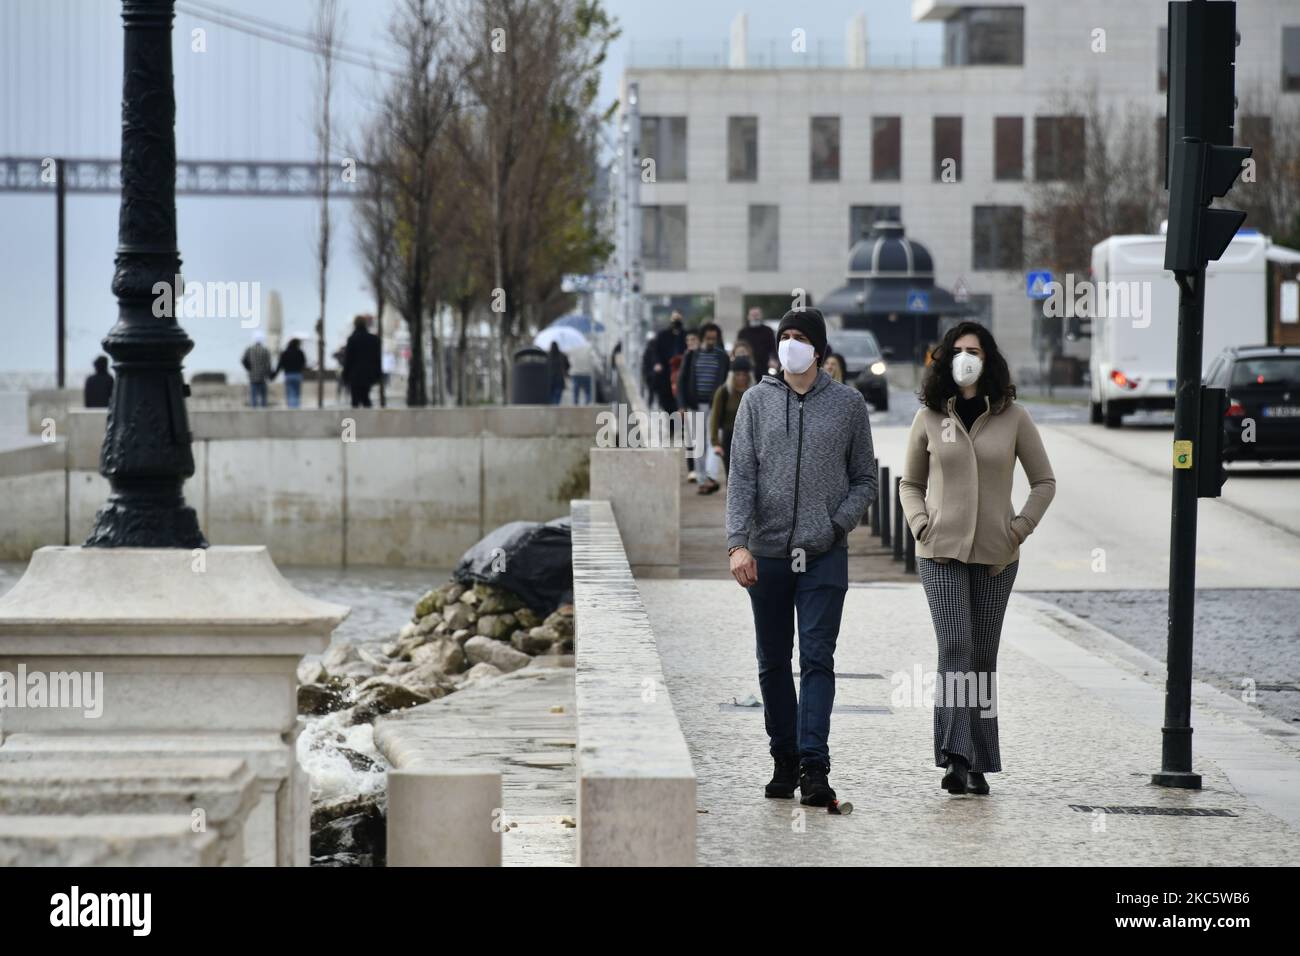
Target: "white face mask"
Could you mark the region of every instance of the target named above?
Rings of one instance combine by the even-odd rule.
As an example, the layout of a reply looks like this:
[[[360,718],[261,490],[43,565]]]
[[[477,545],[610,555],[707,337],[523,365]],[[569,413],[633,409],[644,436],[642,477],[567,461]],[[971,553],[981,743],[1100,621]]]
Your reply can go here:
[[[783,368],[797,375],[807,371],[814,361],[815,357],[815,350],[811,345],[794,339],[783,339],[778,346],[778,354]]]
[[[982,372],[982,360],[974,354],[963,352],[954,356],[952,363],[952,373],[955,383],[961,387],[971,386],[977,382]]]

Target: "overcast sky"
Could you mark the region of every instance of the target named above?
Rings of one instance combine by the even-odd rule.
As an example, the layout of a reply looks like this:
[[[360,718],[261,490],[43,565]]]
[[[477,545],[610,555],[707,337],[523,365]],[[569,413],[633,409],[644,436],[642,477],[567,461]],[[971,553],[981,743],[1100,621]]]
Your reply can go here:
[[[0,4],[0,155],[116,157],[119,149],[122,37],[118,3],[108,0],[3,0]],[[308,159],[314,151],[311,130],[314,64],[310,54],[186,14],[186,0],[179,0],[174,42],[178,154],[183,158]],[[941,35],[936,25],[911,23],[911,0],[753,0],[734,3],[715,0],[606,0],[624,32],[613,48],[602,77],[602,99],[613,102],[629,54],[637,63],[721,56],[735,13],[746,11],[753,54],[788,46],[791,29],[805,29],[810,51],[824,50],[829,63],[843,60],[845,25],[855,12],[865,12],[873,63],[936,62]],[[283,296],[286,331],[309,328],[315,318],[314,238],[318,204],[309,200],[182,197],[178,200],[179,240],[186,280],[259,282],[263,296],[274,288]],[[53,371],[55,360],[55,238],[53,197],[0,193],[0,371]],[[116,319],[116,303],[110,292],[118,207],[117,197],[73,194],[67,204],[67,297],[69,383],[76,384],[99,352],[99,340]],[[352,314],[373,309],[356,254],[347,203],[339,202],[334,216],[345,225],[333,249],[327,323],[330,343],[342,336]],[[191,319],[184,324],[197,345],[186,362],[187,371],[237,371],[238,357],[251,334],[235,319]],[[347,22],[345,43],[388,62],[386,30],[394,0],[340,0]],[[235,10],[291,29],[265,31],[283,37],[308,29],[315,0],[195,0],[210,10]],[[345,143],[368,112],[380,78],[368,68],[345,66],[335,107]],[[194,52],[194,29],[205,29],[203,52]]]

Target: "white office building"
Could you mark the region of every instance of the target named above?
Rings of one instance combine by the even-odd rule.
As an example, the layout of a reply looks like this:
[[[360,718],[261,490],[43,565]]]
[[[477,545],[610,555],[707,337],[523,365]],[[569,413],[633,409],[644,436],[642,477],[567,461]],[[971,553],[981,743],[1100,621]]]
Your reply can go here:
[[[742,14],[717,65],[630,66],[625,72],[623,103],[636,88],[641,161],[654,160],[639,186],[642,292],[656,319],[672,304],[709,301],[729,340],[739,327],[747,304],[804,289],[812,306],[845,284],[850,245],[876,219],[900,220],[908,238],[929,248],[938,287],[955,290],[995,332],[1019,379],[1033,380],[1039,364],[1025,274],[1032,268],[1025,237],[1035,184],[1078,177],[1092,147],[1080,105],[1094,96],[1102,111],[1149,113],[1150,140],[1163,158],[1166,3],[1155,0],[1032,0],[993,6],[914,0],[913,19],[944,24],[943,65],[899,68],[873,66],[870,23],[858,15],[845,27],[843,60],[823,67],[826,38],[807,39],[804,58],[796,48],[774,57],[762,42],[752,57]],[[1244,0],[1238,3],[1238,133],[1267,134],[1272,116],[1243,116],[1248,90],[1252,101],[1300,105],[1300,0]],[[1076,343],[1066,353],[1086,356],[1086,344]]]

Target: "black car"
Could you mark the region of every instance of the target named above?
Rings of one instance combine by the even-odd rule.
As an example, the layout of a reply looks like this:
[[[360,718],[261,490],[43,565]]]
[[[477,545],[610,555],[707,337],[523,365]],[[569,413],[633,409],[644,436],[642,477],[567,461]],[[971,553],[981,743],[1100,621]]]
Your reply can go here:
[[[1228,405],[1225,421],[1225,461],[1300,460],[1300,348],[1283,346],[1229,347],[1212,361],[1205,375],[1205,386],[1226,389]]]
[[[845,383],[855,386],[873,408],[883,411],[888,409],[889,397],[885,357],[874,334],[867,330],[838,330],[830,334],[830,348],[841,357],[845,366]]]

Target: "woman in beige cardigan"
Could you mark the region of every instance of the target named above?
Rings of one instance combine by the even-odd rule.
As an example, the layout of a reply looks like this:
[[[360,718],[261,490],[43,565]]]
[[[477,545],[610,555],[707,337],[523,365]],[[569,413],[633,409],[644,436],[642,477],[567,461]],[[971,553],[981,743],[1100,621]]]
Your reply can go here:
[[[899,499],[915,539],[919,573],[929,604],[940,652],[935,691],[934,744],[936,765],[947,769],[940,785],[951,794],[990,792],[984,774],[1001,770],[997,718],[996,661],[1002,621],[1018,567],[1019,547],[1038,524],[1055,493],[1055,478],[1038,432],[1026,410],[1016,402],[1008,368],[989,331],[977,322],[963,322],[951,329],[935,351],[921,388],[922,405],[910,429]],[[1023,508],[1016,514],[1010,499],[1016,459],[1020,460],[1032,488]]]

